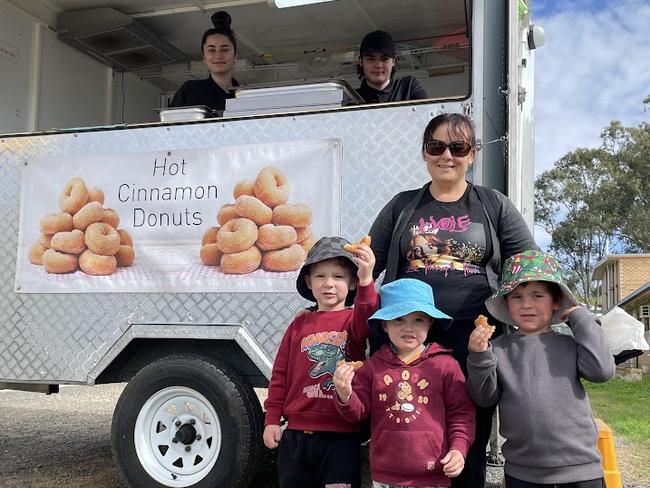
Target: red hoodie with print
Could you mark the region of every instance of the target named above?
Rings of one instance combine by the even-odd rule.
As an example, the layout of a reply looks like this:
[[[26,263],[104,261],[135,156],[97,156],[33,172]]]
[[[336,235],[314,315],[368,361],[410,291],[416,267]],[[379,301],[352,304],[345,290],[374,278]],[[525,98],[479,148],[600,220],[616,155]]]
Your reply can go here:
[[[355,374],[352,384],[353,392],[349,402],[344,406],[336,399],[335,404],[340,414],[350,422],[358,422],[370,414],[371,420],[370,467],[372,480],[383,483],[413,486],[450,486],[450,480],[444,473],[440,460],[452,449],[457,449],[465,456],[474,439],[475,423],[475,408],[468,396],[465,380],[459,365],[448,350],[434,343],[429,345],[419,358],[408,364],[399,359],[388,343],[375,353]]]
[[[338,361],[345,359],[356,361],[365,359],[366,339],[370,336],[367,320],[379,307],[379,298],[373,282],[366,286],[358,286],[353,309],[347,308],[337,311],[318,311],[305,313],[295,318],[285,333],[276,356],[268,389],[268,397],[265,403],[266,412],[265,425],[279,425],[281,417],[287,418],[287,429],[336,432],[358,432],[358,423],[345,420],[337,413],[334,399],[337,394],[332,380]]]

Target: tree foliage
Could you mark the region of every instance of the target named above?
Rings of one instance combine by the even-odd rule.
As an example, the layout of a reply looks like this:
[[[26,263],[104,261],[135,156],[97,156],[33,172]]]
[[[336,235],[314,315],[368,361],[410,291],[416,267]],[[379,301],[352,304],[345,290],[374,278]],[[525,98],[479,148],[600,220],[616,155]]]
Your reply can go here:
[[[595,264],[605,256],[607,247],[624,252],[650,252],[650,125],[645,123],[633,128],[625,128],[618,122],[612,122],[601,134],[602,146],[596,149],[579,148],[567,154],[555,163],[553,168],[541,174],[535,182],[535,223],[545,229],[552,237],[550,248],[563,263],[570,274],[569,282],[586,303],[592,303],[595,296],[595,288],[591,278]]]

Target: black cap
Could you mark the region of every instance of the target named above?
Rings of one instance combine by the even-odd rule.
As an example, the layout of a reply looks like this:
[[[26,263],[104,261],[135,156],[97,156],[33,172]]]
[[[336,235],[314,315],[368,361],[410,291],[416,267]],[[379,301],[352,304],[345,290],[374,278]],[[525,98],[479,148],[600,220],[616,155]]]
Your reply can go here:
[[[395,48],[393,40],[390,34],[385,31],[377,30],[367,34],[363,39],[360,46],[360,56],[365,56],[370,54],[374,51],[379,51],[392,58],[395,58]]]
[[[312,292],[306,284],[305,277],[309,270],[310,265],[330,259],[340,257],[348,259],[355,267],[357,266],[353,258],[353,255],[343,249],[344,245],[349,244],[349,241],[341,237],[323,237],[316,242],[309,252],[297,278],[296,284],[299,294],[308,300],[315,302],[316,300]],[[352,305],[354,301],[355,290],[349,290],[346,299],[346,306]]]

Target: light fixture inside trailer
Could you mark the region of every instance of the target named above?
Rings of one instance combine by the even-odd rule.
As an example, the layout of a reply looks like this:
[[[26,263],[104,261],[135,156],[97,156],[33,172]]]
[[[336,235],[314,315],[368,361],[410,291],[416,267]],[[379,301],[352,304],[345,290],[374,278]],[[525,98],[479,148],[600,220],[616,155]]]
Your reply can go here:
[[[267,0],[269,5],[273,7],[280,8],[286,8],[307,5],[326,2],[332,1],[334,0]]]

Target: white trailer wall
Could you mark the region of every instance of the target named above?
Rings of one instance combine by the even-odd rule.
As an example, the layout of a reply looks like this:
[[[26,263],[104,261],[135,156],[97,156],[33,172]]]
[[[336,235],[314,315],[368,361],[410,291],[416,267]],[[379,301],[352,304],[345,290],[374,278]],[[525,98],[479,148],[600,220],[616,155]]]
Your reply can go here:
[[[153,110],[160,107],[161,90],[131,73],[123,74],[117,72],[58,40],[55,33],[47,27],[43,21],[0,1],[0,98],[0,133],[21,132],[122,123],[151,122],[157,120],[157,115]]]

